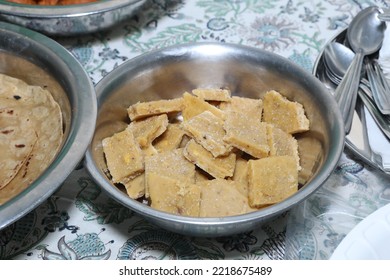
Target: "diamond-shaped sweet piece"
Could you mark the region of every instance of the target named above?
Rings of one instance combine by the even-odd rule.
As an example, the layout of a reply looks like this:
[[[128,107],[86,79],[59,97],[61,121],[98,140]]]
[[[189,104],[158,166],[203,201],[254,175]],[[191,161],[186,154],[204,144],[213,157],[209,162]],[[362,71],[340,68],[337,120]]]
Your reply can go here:
[[[238,189],[236,185],[236,182],[222,179],[214,179],[207,181],[201,182],[201,195],[202,199],[200,203],[200,217],[221,217],[237,215],[243,214],[254,211],[256,209],[251,208],[248,203],[248,197],[242,194]]]
[[[171,150],[175,149],[179,147],[182,141],[184,135],[184,131],[183,131],[178,123],[169,123],[167,127],[166,131],[154,141],[153,145],[156,148],[158,152],[162,152]]]
[[[260,158],[268,156],[269,152],[269,147],[267,139],[267,124],[262,122],[258,119],[243,113],[233,112],[233,111],[226,115],[226,119],[224,124],[224,128],[226,131],[226,136],[223,138],[225,142],[247,153],[256,158]]]
[[[184,121],[188,120],[201,113],[205,111],[209,111],[215,115],[216,116],[222,119],[224,118],[224,112],[207,102],[202,99],[190,94],[191,93],[185,92],[183,95],[183,100],[184,108],[183,106],[182,116]]]
[[[163,115],[153,116],[145,119],[134,121],[129,124],[127,129],[131,130],[133,132],[134,136],[142,148],[151,145],[152,141],[163,133],[164,133],[167,128],[168,124],[168,118],[166,114],[161,114]]]
[[[234,173],[231,179],[231,180],[236,182],[239,190],[243,195],[248,196],[248,162],[247,160],[240,157],[238,157],[237,159],[236,157],[236,162],[234,170]]]
[[[215,178],[221,178],[230,177],[233,175],[235,166],[236,156],[233,152],[226,156],[215,157],[208,151],[198,144],[193,140],[190,140],[184,149],[183,153],[186,158],[190,161],[209,174]]]
[[[301,169],[298,175],[299,175],[298,179],[300,184],[304,185],[313,175],[319,163],[321,162],[323,153],[323,148],[321,142],[317,139],[313,137],[302,137],[297,140],[298,144],[298,149],[300,157],[300,161]]]
[[[161,174],[151,173],[147,173],[146,178],[149,183],[149,187],[151,207],[156,209],[174,214],[197,217],[199,215],[201,191],[199,186],[194,184],[181,181]]]
[[[308,119],[305,114],[304,108],[300,103],[291,101],[286,98],[279,93],[273,90],[271,90],[264,95],[263,104],[263,121],[272,124],[288,133],[292,134],[309,130],[310,123]]]
[[[201,145],[207,150],[215,157],[228,154],[230,147],[223,139],[225,135],[225,131],[223,127],[224,121],[209,111],[205,111],[182,123],[183,129]]]
[[[145,188],[145,197],[149,197],[149,189],[152,182],[148,181],[148,173],[161,174],[168,177],[184,182],[195,183],[195,165],[188,161],[183,155],[183,149],[176,149],[171,151],[168,151],[151,156],[145,156],[145,171],[146,175]]]
[[[137,199],[142,197],[145,193],[145,175],[146,174],[142,173],[141,174],[134,178],[122,184],[125,186],[126,191],[130,198]]]
[[[268,141],[270,149],[270,156],[275,156],[288,155],[293,156],[296,160],[297,165],[299,170],[301,169],[300,164],[300,159],[298,151],[298,143],[296,139],[290,134],[278,128],[273,125],[269,124],[267,127]]]
[[[232,111],[242,113],[252,117],[255,119],[261,120],[262,118],[263,102],[261,99],[245,98],[245,97],[234,96],[228,101],[230,102],[222,102],[219,106],[220,109],[226,113],[224,114],[229,114],[229,111]]]
[[[211,101],[229,101],[231,96],[231,94],[230,90],[226,89],[212,88],[198,88],[191,91],[196,96],[204,100]]]
[[[115,183],[124,183],[140,174],[144,170],[143,159],[143,155],[142,151],[133,134],[130,130],[126,129],[124,131],[117,133],[110,137],[103,139],[102,144],[104,153],[106,158],[107,166],[109,170],[112,177],[112,181]]]
[[[177,99],[161,100],[145,102],[139,102],[130,106],[127,110],[129,118],[132,121],[156,115],[163,114],[174,113],[182,111],[183,107],[183,98],[175,98]]]
[[[277,203],[287,198],[297,192],[298,188],[298,171],[295,158],[291,156],[275,156],[254,160],[249,160],[248,164],[249,200],[249,205],[252,207],[262,207],[268,205]]]

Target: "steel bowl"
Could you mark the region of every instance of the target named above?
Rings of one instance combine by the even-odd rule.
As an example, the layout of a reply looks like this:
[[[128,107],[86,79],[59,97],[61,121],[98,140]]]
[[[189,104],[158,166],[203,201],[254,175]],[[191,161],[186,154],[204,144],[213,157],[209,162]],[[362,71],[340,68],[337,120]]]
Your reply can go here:
[[[18,24],[33,30],[38,31],[47,35],[64,36],[71,36],[84,34],[104,30],[132,16],[146,1],[144,0],[105,0],[84,4],[59,6],[24,5],[0,0],[0,19],[12,23]]]
[[[0,72],[23,80],[29,84],[43,86],[47,88],[61,107],[63,118],[64,139],[60,150],[55,158],[47,168],[28,188],[0,206],[0,230],[25,215],[43,202],[59,188],[61,184],[82,159],[94,133],[97,111],[97,102],[94,87],[89,77],[79,62],[63,47],[50,38],[38,33],[16,25],[0,22]]]
[[[151,222],[165,229],[187,235],[208,237],[235,234],[250,230],[282,214],[314,193],[332,173],[341,155],[344,145],[344,137],[343,124],[337,104],[322,83],[311,74],[287,59],[275,54],[255,48],[238,45],[218,43],[194,43],[169,47],[147,53],[126,62],[111,72],[97,84],[96,89],[98,100],[98,114],[95,135],[86,153],[85,164],[92,177],[113,198]],[[267,90],[276,89],[291,100],[299,101],[305,107],[306,113],[311,123],[311,130],[299,137],[316,139],[322,145],[318,155],[318,161],[309,179],[296,194],[279,203],[248,214],[226,217],[208,218],[185,217],[159,211],[130,198],[121,190],[110,182],[104,172],[107,168],[102,149],[102,139],[122,129],[129,121],[126,110],[129,105],[139,102],[180,97],[185,91],[204,87],[228,87],[234,95],[259,99]],[[303,145],[301,153],[311,153],[310,148]]]

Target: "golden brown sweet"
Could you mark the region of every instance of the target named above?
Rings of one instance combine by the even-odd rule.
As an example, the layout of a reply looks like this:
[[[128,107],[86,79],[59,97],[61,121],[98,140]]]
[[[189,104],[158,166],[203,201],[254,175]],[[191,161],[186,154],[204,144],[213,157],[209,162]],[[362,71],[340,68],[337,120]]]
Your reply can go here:
[[[265,94],[263,101],[263,121],[272,124],[288,133],[292,134],[300,132],[308,131],[310,123],[305,114],[304,108],[301,103],[290,101],[278,92],[271,90]]]
[[[130,119],[132,121],[156,115],[163,114],[173,113],[182,111],[183,107],[183,98],[176,98],[178,99],[162,100],[153,101],[145,102],[139,102],[135,104],[130,106],[127,111]]]
[[[126,129],[123,131],[117,133],[110,137],[103,139],[102,143],[104,152],[106,159],[108,168],[112,177],[112,181],[115,183],[126,183],[131,179],[137,176],[144,170],[143,157],[142,151],[133,134],[130,130]]]
[[[298,191],[298,171],[295,158],[291,156],[275,156],[273,157],[269,157],[256,160],[249,160],[248,164],[249,200],[249,205],[252,207],[261,207],[277,203],[285,199]]]
[[[182,123],[183,128],[189,136],[193,138],[201,145],[207,150],[215,157],[223,155],[227,155],[230,150],[230,145],[225,142],[224,139],[225,135],[224,122],[223,120],[219,118],[209,111],[205,111]]]
[[[126,174],[126,180],[113,181],[124,185],[129,196],[135,199],[146,198],[153,208],[173,214],[197,217],[219,217],[243,214],[280,202],[298,191],[298,175],[302,165],[298,147],[298,143],[293,133],[302,132],[308,129],[309,123],[304,113],[302,105],[288,100],[277,92],[271,91],[265,95],[265,100],[231,96],[230,90],[216,89],[194,89],[192,93],[184,92],[181,98],[140,103],[130,106],[128,110],[131,121],[126,130],[134,137],[133,145],[139,146],[134,150],[141,151],[137,158],[144,167],[130,175]],[[107,161],[109,169],[113,166],[114,178],[118,177],[118,167],[129,149],[108,151]],[[313,167],[310,157],[304,157],[304,170],[300,172],[302,180],[307,180],[309,172]],[[116,159],[108,154],[118,153]],[[174,117],[170,117],[170,113],[175,113]]]
[[[247,153],[256,158],[268,157],[270,150],[267,139],[267,124],[263,122],[260,122],[260,120],[252,117],[245,114],[231,111],[226,117],[224,127],[226,134],[223,139],[227,143],[236,148]]]
[[[182,141],[184,135],[184,131],[183,131],[178,123],[169,123],[166,130],[161,136],[156,139],[155,140],[153,144],[155,148],[156,148],[158,152],[162,152],[171,150],[175,149],[179,147]]]
[[[192,93],[196,96],[204,100],[211,101],[226,101],[230,102],[231,94],[230,90],[226,89],[203,88],[202,88],[200,88],[192,90]]]
[[[149,189],[151,185],[158,184],[159,182],[149,180],[148,173],[160,174],[183,182],[195,183],[195,165],[190,162],[184,157],[183,153],[183,149],[176,149],[171,151],[168,151],[151,156],[145,156],[145,171],[146,175],[145,186],[145,196],[149,198]]]
[[[222,119],[224,118],[224,114],[221,110],[202,99],[190,94],[191,93],[185,92],[183,95],[183,102],[184,106],[183,107],[182,116],[184,121],[188,120],[204,112],[204,111],[208,111],[215,115],[216,116]]]
[[[237,215],[244,214],[255,210],[250,207],[248,203],[248,197],[242,194],[238,189],[235,181],[229,181],[221,179],[215,179],[205,182],[203,182],[203,186],[201,188],[201,195],[200,210],[199,217],[221,217]]]
[[[233,112],[243,113],[246,115],[250,116],[255,119],[260,120],[262,119],[263,102],[262,99],[257,99],[234,96],[229,100],[231,101],[227,102],[222,102],[219,106],[220,109],[228,114],[229,114],[229,111],[235,111]]]
[[[290,134],[274,126],[275,125],[268,124],[267,127],[268,142],[270,149],[270,156],[277,156],[288,155],[294,157],[299,170],[301,169],[300,164],[300,160],[298,150],[298,143],[296,139]]]
[[[233,176],[235,165],[236,159],[236,155],[233,153],[228,154],[230,155],[224,156],[214,157],[210,152],[197,143],[192,139],[187,144],[183,152],[184,156],[190,161],[209,174],[215,178],[222,178],[222,179]]]
[[[136,140],[142,148],[150,146],[154,139],[155,139],[159,136],[164,133],[167,128],[168,124],[168,118],[166,114],[154,116],[142,120],[134,121],[129,124],[128,129],[131,130]]]

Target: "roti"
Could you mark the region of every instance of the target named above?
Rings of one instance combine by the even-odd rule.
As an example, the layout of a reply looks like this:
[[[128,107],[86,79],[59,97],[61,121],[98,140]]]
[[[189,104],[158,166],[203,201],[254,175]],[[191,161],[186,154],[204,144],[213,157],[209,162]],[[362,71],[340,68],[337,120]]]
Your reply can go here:
[[[27,160],[31,153],[37,139],[37,136],[34,130],[28,126],[28,120],[22,117],[18,109],[0,109],[0,151],[2,151],[2,155],[0,158],[0,189],[4,188],[16,175]]]
[[[0,74],[0,149],[3,153],[0,162],[0,205],[4,203],[24,190],[48,167],[53,160],[62,144],[63,136],[62,114],[60,107],[48,90],[38,86],[30,85],[19,79],[2,74]]]

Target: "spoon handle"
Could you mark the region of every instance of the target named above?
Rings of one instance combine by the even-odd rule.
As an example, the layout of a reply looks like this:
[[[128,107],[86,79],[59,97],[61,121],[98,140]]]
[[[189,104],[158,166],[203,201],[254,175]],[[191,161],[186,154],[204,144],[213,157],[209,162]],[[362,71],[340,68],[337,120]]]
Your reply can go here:
[[[388,8],[387,10],[383,10],[383,12],[378,14],[378,18],[383,21],[390,21],[390,11]]]
[[[377,60],[374,60],[373,66],[375,70],[379,77],[385,92],[386,96],[390,99],[390,86],[386,77],[380,65]]]
[[[357,95],[361,73],[362,66],[364,55],[360,50],[355,56],[353,60],[346,72],[342,80],[336,89],[334,95],[336,100],[338,104],[343,118],[345,126],[345,133],[349,134],[352,125],[353,115],[355,110]]]
[[[358,89],[358,94],[363,103],[366,107],[372,116],[378,126],[386,136],[389,140],[390,138],[390,119],[386,116],[382,115],[373,101],[369,96],[367,92],[371,91],[364,86],[361,83],[359,91]]]
[[[376,63],[374,61],[371,62],[367,62],[366,65],[366,70],[372,93],[374,100],[382,114],[386,114],[386,115],[390,114],[390,92],[386,93],[385,85],[383,83],[381,74],[384,75],[379,67],[378,69],[378,65],[372,65]]]

